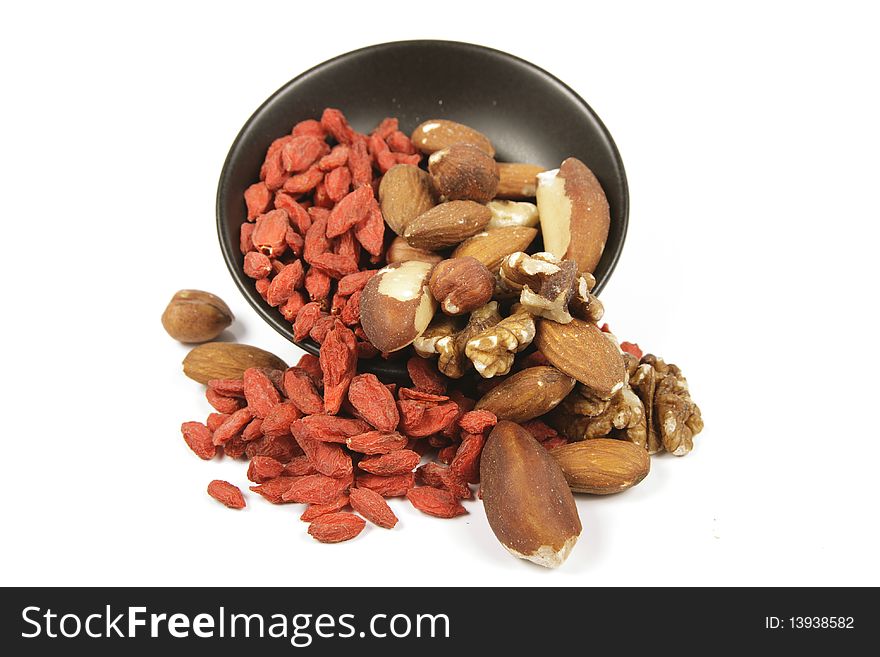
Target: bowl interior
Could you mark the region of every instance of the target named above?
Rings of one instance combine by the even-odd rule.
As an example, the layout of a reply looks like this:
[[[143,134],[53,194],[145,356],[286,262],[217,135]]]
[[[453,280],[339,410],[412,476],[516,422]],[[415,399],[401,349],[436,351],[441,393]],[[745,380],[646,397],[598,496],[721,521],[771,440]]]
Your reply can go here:
[[[367,133],[386,115],[399,118],[401,129],[408,134],[418,124],[430,118],[446,118],[470,125],[488,136],[496,148],[498,161],[527,162],[554,168],[567,156],[576,156],[591,168],[606,191],[611,211],[611,227],[605,251],[595,273],[599,292],[607,281],[621,252],[627,226],[628,192],[622,161],[609,133],[589,106],[567,86],[540,68],[505,53],[475,45],[442,41],[408,41],[383,44],[353,51],[323,63],[293,79],[268,99],[245,124],[230,150],[219,181],[217,201],[218,232],[224,257],[236,284],[261,317],[292,342],[291,326],[278,311],[264,302],[242,270],[243,258],[238,248],[240,226],[246,217],[243,191],[259,178],[259,171],[267,148],[274,139],[288,133],[295,122],[308,118],[318,118],[325,107],[341,108],[354,128]],[[401,364],[376,360],[362,368],[399,377]],[[309,340],[298,345],[317,354],[317,345]]]

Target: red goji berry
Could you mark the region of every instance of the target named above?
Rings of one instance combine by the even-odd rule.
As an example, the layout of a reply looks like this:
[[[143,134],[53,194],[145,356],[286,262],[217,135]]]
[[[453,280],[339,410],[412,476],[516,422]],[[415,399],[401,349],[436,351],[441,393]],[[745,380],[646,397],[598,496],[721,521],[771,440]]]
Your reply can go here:
[[[355,376],[351,382],[348,393],[348,398],[354,408],[360,416],[377,430],[388,432],[393,431],[399,423],[400,415],[392,394],[386,386],[382,384],[376,376],[368,373]]]
[[[261,368],[248,368],[243,375],[245,397],[249,408],[254,417],[264,418],[281,400],[280,394],[272,381]]]
[[[400,449],[388,453],[364,458],[359,462],[358,467],[363,471],[378,475],[385,476],[404,474],[412,471],[419,463],[422,457],[417,453],[408,449]]]
[[[340,511],[323,515],[314,520],[309,526],[308,533],[317,540],[324,543],[337,543],[355,538],[365,527],[365,520],[349,512]]]
[[[350,491],[349,498],[349,502],[353,510],[377,526],[384,528],[392,528],[397,524],[398,519],[389,506],[383,497],[374,491],[367,488],[355,488]]]
[[[447,387],[447,380],[439,371],[434,361],[422,358],[418,356],[413,356],[407,362],[407,371],[417,391],[438,395],[445,395]]]
[[[405,495],[414,507],[426,514],[441,518],[452,518],[468,512],[455,497],[447,490],[430,487],[411,488]]]
[[[247,208],[247,221],[254,221],[256,217],[267,212],[272,201],[272,194],[264,182],[259,182],[250,186],[244,193],[244,197]]]
[[[212,432],[203,424],[199,422],[184,422],[181,426],[181,432],[186,443],[195,454],[200,458],[204,460],[210,460],[216,455],[216,448],[212,440]]]
[[[338,511],[342,509],[349,504],[349,496],[344,494],[338,497],[334,500],[325,504],[310,504],[300,517],[303,522],[311,522],[321,516]]]
[[[219,480],[213,480],[208,484],[207,491],[209,495],[229,508],[236,509],[243,509],[246,505],[245,501],[240,489],[227,481]]]
[[[337,414],[346,395],[351,381],[356,371],[357,360],[356,347],[356,340],[352,331],[337,321],[334,328],[329,332],[321,346],[319,357],[323,373],[325,413]]]
[[[247,473],[247,478],[251,481],[258,484],[264,483],[281,475],[284,470],[284,466],[279,462],[271,457],[261,456],[256,456],[250,462]]]

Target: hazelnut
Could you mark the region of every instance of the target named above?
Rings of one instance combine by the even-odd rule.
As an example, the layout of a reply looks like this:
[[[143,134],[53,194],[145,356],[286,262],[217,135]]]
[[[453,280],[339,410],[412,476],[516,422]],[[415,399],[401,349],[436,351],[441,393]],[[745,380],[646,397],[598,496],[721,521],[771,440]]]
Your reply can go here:
[[[203,343],[213,340],[227,327],[232,323],[234,316],[224,301],[211,293],[198,290],[180,290],[175,294],[162,315],[162,325],[172,338],[185,343]]]
[[[431,292],[445,314],[454,316],[468,313],[486,304],[492,297],[496,279],[485,266],[475,258],[468,256],[441,261],[433,270],[429,284]]]
[[[428,166],[434,188],[447,200],[468,200],[484,203],[494,199],[498,184],[498,171],[494,159],[479,148],[470,144],[458,143],[435,152],[429,157]]]

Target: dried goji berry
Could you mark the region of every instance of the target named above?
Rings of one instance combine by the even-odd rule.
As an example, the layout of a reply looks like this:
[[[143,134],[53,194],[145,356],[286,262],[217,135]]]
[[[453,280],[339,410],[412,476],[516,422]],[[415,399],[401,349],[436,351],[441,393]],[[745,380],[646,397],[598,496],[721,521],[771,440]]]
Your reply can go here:
[[[243,406],[243,402],[240,398],[226,396],[222,395],[212,388],[207,388],[205,395],[207,400],[212,407],[220,413],[229,414],[233,413]]]
[[[200,458],[204,460],[210,460],[216,455],[216,448],[212,440],[212,431],[208,429],[205,425],[199,422],[184,422],[181,426],[181,432],[186,443],[195,454]]]
[[[372,276],[374,276],[378,270],[373,270],[367,269],[343,277],[338,283],[337,288],[337,292],[342,295],[349,296],[363,289]]]
[[[269,456],[283,463],[287,463],[291,459],[303,453],[300,447],[291,435],[282,435],[280,436],[263,436],[256,440],[246,443],[245,453],[248,458],[252,458],[256,456]]]
[[[406,164],[410,165],[415,166],[419,165],[421,161],[421,155],[417,154],[394,153],[393,155],[396,164]]]
[[[497,422],[497,418],[494,413],[484,410],[472,410],[462,415],[458,422],[462,430],[468,433],[475,434],[479,434],[494,426]]]
[[[333,279],[339,279],[347,275],[358,271],[358,265],[357,261],[354,257],[327,252],[314,257],[311,262],[312,267],[320,270]]]
[[[345,443],[350,438],[367,432],[371,429],[368,424],[362,420],[345,418],[328,415],[312,415],[301,419],[300,423],[309,438],[325,442]]]
[[[397,118],[391,117],[385,117],[374,130],[372,134],[376,134],[382,139],[386,139],[391,134],[399,128],[399,123]]]
[[[344,198],[348,193],[351,185],[351,175],[350,171],[347,167],[341,166],[331,170],[325,177],[324,183],[327,196],[334,202],[338,202]]]
[[[283,494],[282,499],[287,502],[314,504],[328,504],[345,492],[350,485],[350,481],[346,479],[336,479],[320,474],[313,474],[297,478]]]
[[[283,387],[288,398],[303,414],[310,415],[323,413],[323,398],[314,383],[312,376],[304,369],[300,367],[288,368],[284,375]]]
[[[288,322],[293,323],[306,302],[302,292],[294,291],[285,303],[279,306],[279,310]]]
[[[348,300],[348,297],[342,295],[337,291],[333,296],[331,303],[330,310],[330,315],[340,315],[346,304]]]
[[[409,490],[406,495],[413,506],[424,513],[441,518],[452,518],[468,512],[455,497],[447,490],[430,487],[418,487]]]
[[[403,411],[403,404],[413,404],[418,402],[399,401],[398,404],[401,411],[402,421],[402,429],[407,435],[415,437],[422,437],[437,433],[443,430],[458,416],[458,406],[453,402],[447,402],[426,408],[417,421],[413,422],[408,420],[412,419]]]
[[[360,260],[361,250],[361,246],[357,241],[352,231],[348,231],[337,237],[333,250],[333,252],[339,255],[348,256],[356,260]]]
[[[310,135],[322,139],[325,137],[325,132],[320,122],[314,119],[307,119],[297,123],[293,128],[291,134],[294,136]]]
[[[473,494],[469,486],[452,472],[450,468],[436,463],[430,463],[422,466],[417,470],[417,474],[420,481],[426,485],[447,490],[457,499],[471,499]]]
[[[333,108],[326,108],[322,114],[320,122],[321,127],[339,143],[348,145],[352,143],[355,132],[348,123],[344,115],[340,110]]]
[[[315,188],[323,179],[324,173],[314,166],[301,173],[291,176],[283,183],[282,188],[285,192],[296,195],[307,193]]]
[[[251,481],[258,484],[264,483],[281,475],[284,470],[284,466],[278,461],[270,457],[262,456],[256,456],[250,462],[247,473],[247,478]]]
[[[245,407],[234,412],[228,418],[213,434],[212,440],[214,445],[222,445],[241,432],[244,428],[253,418],[253,412],[249,407]]]
[[[283,187],[290,175],[284,170],[281,159],[280,149],[273,153],[271,145],[261,168],[261,177],[269,190],[274,192]],[[273,143],[273,147],[277,143],[290,138],[285,137]]]
[[[359,374],[352,379],[348,393],[348,398],[360,417],[378,430],[388,432],[393,431],[397,426],[400,420],[399,412],[392,394],[379,380],[374,374]]]
[[[358,475],[355,481],[357,487],[369,488],[384,497],[397,497],[406,495],[406,492],[414,486],[414,473],[410,472],[404,474],[388,476],[381,476],[367,473]]]
[[[624,341],[620,343],[620,349],[624,352],[636,357],[636,358],[641,359],[644,354],[637,343],[632,343]]]
[[[385,147],[386,150],[378,152],[374,157],[377,166],[383,175],[384,174],[399,162],[398,161],[394,153],[389,150],[386,143]]]
[[[272,280],[267,292],[267,303],[274,307],[286,302],[296,289],[303,285],[304,275],[303,266],[301,260],[295,260],[293,263],[285,265],[277,275]]]
[[[253,244],[252,238],[255,228],[255,224],[251,223],[243,223],[240,230],[240,252],[244,255],[252,251],[256,248]]]
[[[421,406],[426,407],[449,401],[450,397],[446,395],[439,395],[427,392],[416,390],[411,388],[401,387],[398,391],[398,396],[401,401],[411,401],[418,402]]]
[[[367,252],[376,257],[382,255],[385,231],[385,223],[378,203],[373,199],[368,210],[366,218],[358,224],[354,226],[353,231],[354,235]]]
[[[241,431],[241,439],[245,442],[249,442],[263,437],[262,426],[263,420],[259,418],[255,418]]]
[[[279,257],[287,248],[285,239],[286,231],[289,226],[287,211],[275,209],[259,216],[256,220],[255,228],[252,234],[252,241],[256,249],[268,257]]]
[[[327,238],[333,238],[341,235],[366,218],[373,199],[373,194],[371,186],[364,186],[356,189],[340,200],[330,212],[326,232]]]
[[[305,287],[312,301],[324,302],[329,295],[332,280],[326,273],[314,268],[310,268],[306,274],[305,279]]]
[[[293,256],[298,258],[302,256],[304,245],[304,238],[295,231],[293,227],[289,226],[288,227],[285,234],[285,241],[290,252]]]
[[[208,415],[205,423],[209,431],[212,433],[218,428],[222,425],[229,416],[228,414],[215,412]]]
[[[289,434],[289,430],[291,423],[301,417],[299,410],[291,401],[276,404],[273,408],[262,421],[261,429],[263,434],[269,436],[279,436]]]
[[[340,144],[333,147],[328,155],[323,156],[318,162],[317,165],[320,170],[327,172],[337,168],[342,167],[347,163],[349,155],[349,148],[345,145]]]
[[[304,305],[298,314],[294,323],[293,328],[294,340],[301,341],[307,336],[317,321],[323,314],[319,302],[309,302]]]
[[[407,437],[395,431],[386,432],[384,431],[369,431],[347,438],[346,443],[349,449],[353,451],[365,454],[383,454],[405,448],[408,441]]]
[[[383,137],[376,132],[373,132],[368,139],[368,143],[369,151],[373,158],[374,162],[378,163],[381,154],[390,152],[390,148]]]
[[[315,539],[323,543],[336,543],[346,541],[354,538],[365,528],[365,521],[360,517],[349,512],[339,511],[320,516],[309,525],[308,532]]]
[[[458,448],[458,445],[451,445],[439,450],[437,457],[440,462],[449,465],[454,458]]]
[[[408,136],[399,130],[395,130],[385,138],[388,145],[392,151],[409,155],[413,155],[417,153],[417,150],[412,143]]]
[[[272,201],[272,194],[263,182],[258,182],[247,188],[244,193],[244,197],[247,209],[247,221],[254,221],[256,217],[267,212]]]
[[[298,478],[296,477],[279,476],[259,485],[249,487],[251,491],[256,492],[270,502],[274,504],[284,504],[283,495]]]
[[[388,453],[364,458],[359,462],[358,467],[366,472],[378,475],[385,476],[395,475],[410,472],[419,464],[421,457],[418,453],[408,449],[400,449]]]
[[[255,417],[265,418],[268,413],[281,401],[281,397],[273,382],[261,368],[249,368],[243,373],[244,393],[250,410]]]
[[[482,433],[469,433],[464,436],[450,465],[450,472],[463,481],[472,484],[480,483],[480,457],[486,440]]]
[[[268,278],[256,280],[255,284],[255,288],[258,293],[265,300],[268,289],[270,282]]]
[[[336,318],[330,315],[325,314],[315,323],[308,335],[317,343],[322,344],[330,330],[334,327]]]
[[[328,195],[324,181],[320,181],[315,188],[312,198],[315,206],[326,209],[332,209],[334,202]]]
[[[317,470],[316,470],[307,456],[303,455],[291,459],[284,467],[284,474],[290,476],[300,476],[317,473]]]
[[[356,340],[352,331],[337,321],[334,328],[329,332],[321,346],[319,357],[323,373],[325,413],[336,414],[345,398],[351,381],[356,371],[357,360],[356,347]]]
[[[407,362],[407,371],[417,391],[438,395],[445,395],[447,387],[447,380],[439,371],[436,366],[434,361],[422,358],[418,356],[413,356]]]
[[[547,440],[558,436],[558,432],[540,420],[535,419],[523,423],[522,427],[531,433],[534,438],[539,442],[543,442]]]
[[[392,528],[397,524],[398,519],[393,512],[383,497],[374,491],[367,488],[355,488],[350,491],[349,498],[349,502],[354,511],[360,514],[367,520],[380,527],[387,528]]]
[[[300,173],[307,169],[321,157],[329,152],[329,148],[323,139],[310,135],[299,135],[286,142],[281,149],[282,167],[289,173]]]
[[[353,470],[351,456],[343,450],[339,444],[322,442],[309,437],[308,432],[302,425],[302,420],[298,420],[291,424],[291,431],[295,439],[317,471],[325,475],[336,478],[350,476]]]
[[[300,517],[303,522],[311,522],[321,516],[338,511],[342,509],[349,504],[349,496],[345,494],[338,496],[335,500],[325,504],[310,504]]]
[[[243,270],[246,275],[254,279],[260,279],[269,276],[272,270],[272,264],[268,257],[258,251],[253,251],[246,254],[244,258],[244,263]]]
[[[312,223],[312,218],[305,208],[290,195],[283,192],[279,192],[275,194],[274,203],[275,208],[280,209],[284,209],[288,214],[290,226],[300,235],[305,236]]]
[[[356,140],[351,144],[348,162],[348,167],[351,171],[353,184],[355,187],[371,185],[372,179],[372,161],[367,148],[367,144],[365,140]]]
[[[229,508],[236,509],[243,509],[246,505],[244,498],[240,489],[227,481],[219,480],[212,480],[207,487],[207,491],[209,495]]]
[[[323,384],[323,373],[320,366],[320,362],[318,357],[309,353],[304,353],[300,358],[295,367],[299,368],[307,373],[311,378],[316,387],[320,388]]]

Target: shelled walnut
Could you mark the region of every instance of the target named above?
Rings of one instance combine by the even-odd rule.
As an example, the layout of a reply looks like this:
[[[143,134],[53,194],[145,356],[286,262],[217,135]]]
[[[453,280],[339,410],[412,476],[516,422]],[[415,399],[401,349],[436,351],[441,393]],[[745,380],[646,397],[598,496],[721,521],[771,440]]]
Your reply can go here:
[[[466,355],[473,363],[478,373],[485,379],[509,373],[516,353],[525,350],[535,337],[535,323],[532,314],[514,304],[511,315],[468,340],[465,349]]]
[[[528,312],[535,316],[540,316],[564,324],[569,323],[572,318],[568,308],[571,299],[575,291],[575,284],[578,276],[577,265],[574,261],[561,260],[552,254],[543,252],[531,255],[521,252],[517,252],[510,255],[501,262],[500,276],[505,285],[512,290],[520,292],[520,302]]]

